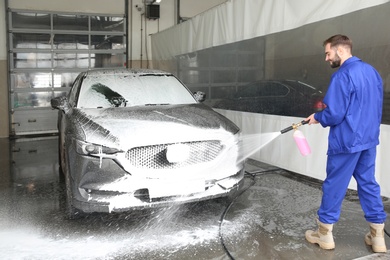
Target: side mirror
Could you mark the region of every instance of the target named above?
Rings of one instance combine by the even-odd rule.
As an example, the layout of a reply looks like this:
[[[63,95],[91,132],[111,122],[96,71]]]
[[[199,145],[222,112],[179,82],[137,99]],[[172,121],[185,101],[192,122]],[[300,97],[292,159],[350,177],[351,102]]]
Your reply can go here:
[[[51,99],[51,104],[52,108],[61,110],[66,113],[70,108],[69,109],[69,104],[68,100],[66,96],[62,96],[58,97]]]
[[[205,93],[200,91],[197,91],[193,93],[194,98],[199,102],[201,102],[205,101],[206,97],[206,94]]]

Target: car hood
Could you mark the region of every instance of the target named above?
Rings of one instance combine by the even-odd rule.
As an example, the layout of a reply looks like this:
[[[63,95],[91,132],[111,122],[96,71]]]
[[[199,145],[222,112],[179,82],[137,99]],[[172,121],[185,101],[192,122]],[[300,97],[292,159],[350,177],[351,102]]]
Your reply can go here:
[[[95,109],[72,109],[70,118],[74,119],[71,124],[75,128],[73,132],[77,134],[79,138],[89,142],[110,146],[123,147],[130,147],[144,145],[178,142],[189,141],[221,139],[230,137],[239,131],[239,128],[229,120],[206,105],[200,104],[192,104],[190,105],[176,105],[154,106],[119,108]]]

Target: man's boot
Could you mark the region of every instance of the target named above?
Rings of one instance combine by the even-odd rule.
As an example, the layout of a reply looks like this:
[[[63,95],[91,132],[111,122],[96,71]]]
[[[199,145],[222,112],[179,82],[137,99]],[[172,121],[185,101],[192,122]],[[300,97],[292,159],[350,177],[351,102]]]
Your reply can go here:
[[[326,250],[334,249],[335,245],[332,232],[333,226],[333,224],[327,224],[323,223],[318,220],[317,219],[318,229],[315,231],[310,230],[306,231],[305,236],[308,242],[315,244],[317,244],[323,249],[328,249]]]
[[[366,234],[365,239],[366,244],[373,247],[372,248],[373,252],[378,253],[388,252],[385,244],[384,233],[384,224],[381,224],[369,223],[370,227],[370,232]]]

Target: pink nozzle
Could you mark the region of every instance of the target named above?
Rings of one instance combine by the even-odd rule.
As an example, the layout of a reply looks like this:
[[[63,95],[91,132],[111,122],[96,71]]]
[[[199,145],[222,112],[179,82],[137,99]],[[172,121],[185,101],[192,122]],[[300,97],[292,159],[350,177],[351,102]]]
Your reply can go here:
[[[293,136],[296,143],[300,152],[303,156],[305,156],[311,153],[311,150],[306,139],[301,131],[297,130],[295,130]]]

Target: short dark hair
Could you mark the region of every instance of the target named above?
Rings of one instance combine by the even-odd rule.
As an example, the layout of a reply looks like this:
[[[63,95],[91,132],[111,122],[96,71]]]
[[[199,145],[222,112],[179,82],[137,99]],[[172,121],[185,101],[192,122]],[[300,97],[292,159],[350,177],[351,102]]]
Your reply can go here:
[[[349,50],[352,50],[352,42],[347,36],[339,34],[332,36],[323,42],[323,46],[326,46],[329,42],[331,47],[336,47],[340,45],[342,45],[351,49]]]

